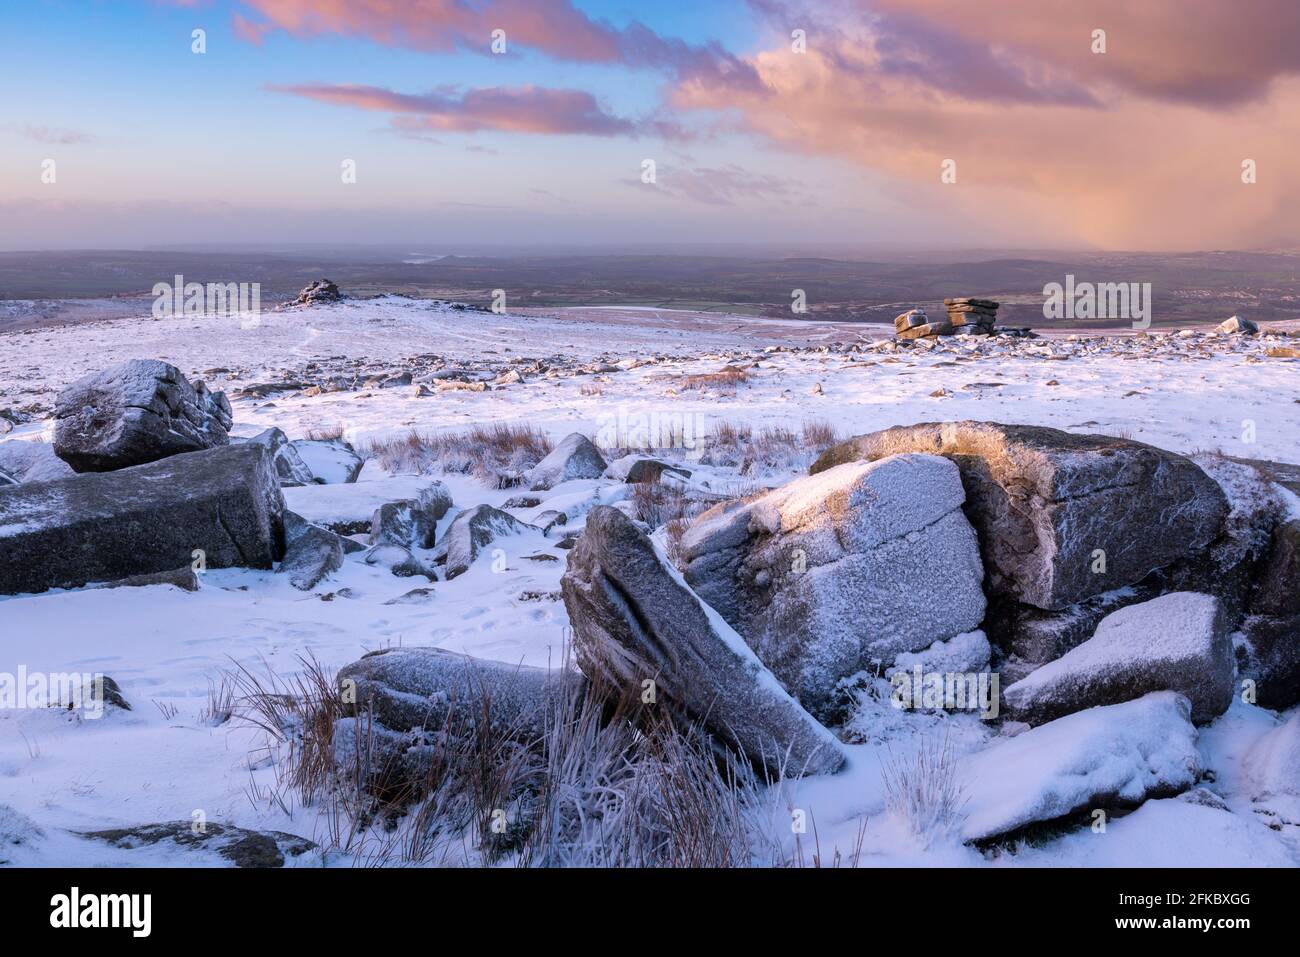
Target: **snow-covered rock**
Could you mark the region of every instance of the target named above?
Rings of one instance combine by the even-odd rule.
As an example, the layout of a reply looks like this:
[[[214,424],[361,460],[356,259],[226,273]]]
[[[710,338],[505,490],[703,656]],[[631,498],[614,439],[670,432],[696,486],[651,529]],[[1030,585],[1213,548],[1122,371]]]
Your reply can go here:
[[[298,305],[318,305],[335,303],[341,301],[344,297],[336,284],[328,279],[323,278],[312,282],[302,289],[294,303]]]
[[[287,507],[311,522],[343,535],[370,533],[375,512],[386,503],[407,500],[418,500],[422,494],[443,486],[440,481],[428,476],[397,475],[374,478],[363,478],[355,483],[293,487],[282,489]]]
[[[272,427],[245,441],[262,445],[271,452],[282,487],[296,487],[315,483],[316,479],[301,457],[296,447],[290,443],[282,429]]]
[[[653,683],[657,705],[671,708],[686,722],[700,722],[721,740],[733,744],[752,760],[792,776],[836,771],[845,759],[836,739],[793,699],[730,626],[691,591],[633,522],[614,507],[598,506],[587,515],[586,529],[571,551],[561,588],[574,636],[574,650],[580,669],[604,692],[641,701],[648,681]]]
[[[1015,718],[1036,725],[1077,711],[1132,700],[1153,691],[1173,690],[1182,694],[1192,703],[1191,720],[1202,724],[1225,712],[1233,697],[1234,660],[1227,620],[1221,603],[1211,595],[1179,591],[1124,608],[1103,618],[1093,637],[1004,690],[1006,704]]]
[[[881,660],[889,663],[899,652],[916,651],[976,628],[984,616],[983,573],[975,532],[961,510],[964,495],[957,467],[943,457],[905,454],[877,462],[852,462],[790,483],[765,494],[711,508],[692,523],[680,542],[686,581],[742,635],[762,660],[815,714],[828,700],[837,681]]]
[[[878,459],[900,453],[919,452],[948,456],[960,466],[967,496],[965,511],[979,533],[992,595],[1047,609],[1062,609],[1080,601],[1137,582],[1152,571],[1175,562],[1208,545],[1218,535],[1228,507],[1220,487],[1188,458],[1134,441],[1102,435],[1081,435],[1035,426],[963,421],[897,427],[851,439],[826,451],[810,469],[814,475],[847,462]]]
[[[1300,702],[1300,586],[1300,517],[1278,524],[1274,530],[1270,549],[1256,576],[1249,603],[1249,615],[1242,624],[1241,659],[1240,669],[1242,678],[1253,682],[1257,701],[1261,706],[1277,709],[1289,707]]]
[[[1215,331],[1226,334],[1256,334],[1260,331],[1257,324],[1239,315],[1234,315],[1217,326]]]
[[[432,548],[436,544],[436,525],[452,506],[451,496],[444,483],[435,481],[420,490],[415,498],[386,503],[378,508],[373,515],[370,532],[372,544],[396,544],[411,548]]]
[[[327,576],[341,568],[345,553],[362,550],[364,546],[308,522],[292,512],[284,512],[285,554],[278,571],[289,575],[291,583],[298,590],[309,591]]]
[[[547,456],[525,474],[525,480],[531,490],[547,490],[563,482],[577,479],[597,479],[606,471],[607,464],[594,444],[585,436],[579,433],[573,433],[565,437]]]
[[[184,863],[193,866],[220,864],[242,868],[281,868],[290,860],[302,857],[318,847],[313,841],[285,832],[251,830],[207,820],[202,829],[195,829],[193,819],[183,820],[80,833],[82,837],[132,851],[165,844],[191,858]],[[311,857],[313,864],[319,858]]]
[[[658,481],[665,471],[689,479],[692,472],[680,466],[671,464],[658,459],[637,454],[629,454],[610,463],[602,477],[633,484],[652,483]]]
[[[48,442],[15,440],[0,442],[0,470],[7,474],[19,484],[34,481],[46,481],[71,477],[77,474],[69,465],[57,456],[52,445]]]
[[[206,568],[243,567],[270,568],[280,552],[283,500],[270,455],[259,445],[219,447],[170,457],[144,465],[107,472],[94,472],[51,482],[32,482],[0,489],[0,594],[43,591],[53,587],[70,587],[189,566],[200,556]]]
[[[960,762],[957,773],[966,796],[965,817],[961,829],[964,840],[983,840],[1009,833],[1032,823],[1052,820],[1087,809],[1137,805],[1148,798],[1171,796],[1195,784],[1199,771],[1196,730],[1190,720],[1190,702],[1175,692],[1155,692],[1135,700],[1076,713],[996,743]]]
[[[339,670],[336,681],[346,701],[354,702],[357,714],[369,711],[380,724],[399,733],[415,729],[466,731],[480,726],[485,716],[493,732],[534,740],[557,713],[555,704],[583,692],[586,682],[580,673],[567,669],[551,669],[480,659],[433,647],[388,648],[370,653]]]
[[[487,505],[481,505],[458,513],[446,532],[446,577],[450,580],[466,572],[484,548],[501,538],[534,529],[505,512]]]
[[[77,472],[101,472],[152,462],[176,454],[226,445],[232,421],[231,407],[223,392],[211,393],[202,382],[192,385],[176,367],[158,360],[134,359],[83,377],[62,390],[56,401],[54,450]]]
[[[365,461],[356,453],[351,444],[341,439],[329,439],[321,440],[301,439],[289,443],[317,481],[326,484],[355,483]]]

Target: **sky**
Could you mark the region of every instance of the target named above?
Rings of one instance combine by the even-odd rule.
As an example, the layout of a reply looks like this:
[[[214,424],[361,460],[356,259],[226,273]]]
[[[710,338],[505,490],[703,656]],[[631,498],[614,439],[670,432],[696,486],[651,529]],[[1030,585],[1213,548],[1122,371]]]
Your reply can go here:
[[[657,0],[10,0],[0,16],[0,249],[133,248],[184,243],[398,243],[430,253],[455,252],[462,244],[575,245],[714,243],[881,245],[952,248],[1171,250],[1300,247],[1300,2],[1283,0]]]

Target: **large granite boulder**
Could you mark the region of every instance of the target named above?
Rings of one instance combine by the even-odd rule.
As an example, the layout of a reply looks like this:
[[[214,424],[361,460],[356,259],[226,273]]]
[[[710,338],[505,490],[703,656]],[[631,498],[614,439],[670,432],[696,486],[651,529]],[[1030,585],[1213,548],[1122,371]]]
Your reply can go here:
[[[505,512],[487,505],[481,505],[459,512],[447,530],[445,538],[446,550],[446,577],[450,580],[466,572],[484,549],[501,538],[537,529],[533,526],[522,522]]]
[[[54,451],[77,472],[102,472],[148,463],[173,455],[227,444],[232,420],[231,409],[224,393],[211,393],[203,383],[192,385],[176,367],[158,360],[135,359],[86,376],[64,389],[56,399]]]
[[[1155,692],[1133,701],[1081,711],[996,743],[961,762],[956,777],[966,796],[961,833],[966,840],[981,841],[1014,832],[1034,823],[1054,820],[1087,810],[1133,807],[1150,798],[1168,797],[1192,787],[1199,775],[1197,732],[1190,720],[1190,703],[1176,692]]]
[[[531,490],[545,490],[567,481],[578,479],[599,479],[607,468],[607,464],[594,444],[585,436],[579,433],[571,433],[535,466],[526,473],[525,479]]]
[[[1059,609],[1140,581],[1152,571],[1169,565],[1206,546],[1218,536],[1229,507],[1221,488],[1188,458],[1140,443],[1102,435],[1078,435],[1044,427],[966,421],[897,427],[855,438],[828,449],[811,468],[813,475],[846,462],[877,459],[910,451],[947,456],[959,466],[966,491],[966,513],[978,532],[991,594],[1044,609]]]
[[[271,457],[260,445],[222,446],[111,472],[85,474],[66,479],[0,488],[0,594],[34,592],[175,569],[199,559],[209,568],[240,566],[270,569],[283,549],[283,501]]]
[[[927,455],[902,455],[875,462],[851,462],[748,499],[716,506],[696,519],[681,538],[686,583],[742,635],[763,662],[816,715],[830,699],[837,681],[878,661],[891,662],[898,653],[916,651],[978,627],[984,615],[983,574],[976,536],[962,509],[964,494],[957,466],[942,457]]]
[[[1206,723],[1226,711],[1234,694],[1234,658],[1225,609],[1214,596],[1180,591],[1122,609],[1104,617],[1093,637],[1004,690],[1005,703],[1014,718],[1037,725],[1086,708],[1127,702],[1153,691],[1173,690],[1182,694],[1191,702],[1191,719],[1196,723]]]
[[[687,587],[631,519],[611,506],[595,506],[588,515],[585,530],[570,553],[561,588],[574,636],[574,649],[578,665],[601,692],[628,700],[641,699],[643,707],[665,707],[688,723],[699,722],[718,739],[737,748],[756,763],[794,775],[836,771],[845,757],[834,737],[808,714],[781,686],[734,630]]]

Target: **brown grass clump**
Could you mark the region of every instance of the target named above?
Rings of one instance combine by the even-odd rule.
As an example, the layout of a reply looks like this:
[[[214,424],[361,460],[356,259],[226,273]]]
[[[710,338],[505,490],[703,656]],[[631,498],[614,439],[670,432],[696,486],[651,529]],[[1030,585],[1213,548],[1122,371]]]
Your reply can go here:
[[[326,834],[316,838],[326,849],[345,852],[361,865],[505,864],[514,866],[735,867],[785,863],[770,825],[774,819],[772,797],[781,782],[762,779],[748,762],[725,750],[699,726],[679,724],[667,710],[575,691],[556,700],[540,731],[529,736],[492,720],[493,706],[489,697],[458,713],[475,715],[457,725],[400,735],[373,724],[365,710],[352,717],[322,668],[308,661],[305,675],[287,682],[259,679],[242,667],[236,676],[238,715],[266,731],[285,793],[257,790],[254,795],[288,809],[294,795],[307,805],[323,803]],[[345,747],[336,753],[336,729],[342,732]]]
[[[688,521],[708,508],[716,502],[692,497],[688,490],[672,482],[656,481],[631,485],[631,500],[635,508],[635,517],[653,528],[680,521]]]
[[[431,433],[413,430],[405,436],[373,440],[362,453],[377,460],[389,472],[433,473],[438,472],[470,474],[498,487],[506,487],[517,482],[518,475],[535,465],[551,451],[552,445],[546,434],[532,426],[506,423],[491,423],[456,432]]]
[[[714,373],[690,374],[680,376],[676,381],[676,386],[681,389],[702,391],[711,390],[734,394],[738,386],[749,382],[752,377],[746,370],[735,366],[726,366]]]
[[[327,426],[308,428],[307,438],[311,440],[321,441],[325,441],[341,439],[344,434],[344,427],[340,424]]]
[[[769,470],[802,470],[827,448],[840,440],[833,426],[823,420],[810,420],[798,431],[782,426],[766,426],[757,430],[745,423],[717,422],[705,445],[705,452],[701,460],[706,464],[735,467],[743,476]]]

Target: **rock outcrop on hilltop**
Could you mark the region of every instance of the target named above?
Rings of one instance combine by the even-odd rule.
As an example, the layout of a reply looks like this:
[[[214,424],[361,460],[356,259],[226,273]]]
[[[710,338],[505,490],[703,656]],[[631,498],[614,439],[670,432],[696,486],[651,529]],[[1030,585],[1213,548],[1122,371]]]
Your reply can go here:
[[[293,301],[292,305],[313,305],[335,303],[341,301],[345,298],[335,283],[323,278],[312,282],[302,289],[297,298]]]

